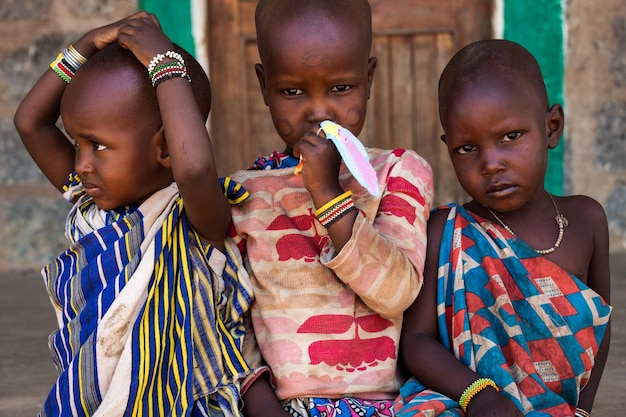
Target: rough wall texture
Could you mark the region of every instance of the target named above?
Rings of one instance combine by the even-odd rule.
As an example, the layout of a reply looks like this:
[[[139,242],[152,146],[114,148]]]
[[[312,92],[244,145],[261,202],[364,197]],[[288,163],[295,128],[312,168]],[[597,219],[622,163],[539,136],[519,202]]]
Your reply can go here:
[[[612,251],[626,250],[626,8],[624,0],[605,0],[594,2],[583,0],[568,0],[565,93],[565,99],[567,104],[565,172],[566,186],[564,191],[568,194],[586,194],[595,198],[603,204],[608,215]]]
[[[0,270],[38,269],[67,246],[62,231],[68,205],[46,181],[23,148],[13,127],[12,116],[20,100],[59,51],[85,31],[121,18],[135,11],[139,0],[1,0],[0,5],[0,39],[6,40],[0,43]],[[582,0],[569,0],[566,7],[566,41],[565,98],[567,113],[567,129],[564,168],[565,194],[576,193],[591,195],[605,206],[610,222],[612,251],[626,249],[626,90],[626,3],[622,0],[604,0],[593,2]]]
[[[11,270],[38,269],[67,247],[63,234],[63,223],[69,207],[38,170],[23,147],[13,126],[12,117],[17,106],[24,95],[59,52],[87,30],[119,19],[137,10],[137,0],[1,0],[0,5],[0,61],[0,270]]]

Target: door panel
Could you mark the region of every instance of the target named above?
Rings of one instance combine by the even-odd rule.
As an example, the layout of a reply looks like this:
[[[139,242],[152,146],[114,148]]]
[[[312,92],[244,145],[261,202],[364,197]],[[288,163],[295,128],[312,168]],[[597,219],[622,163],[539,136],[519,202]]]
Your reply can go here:
[[[371,0],[374,33],[372,53],[378,60],[365,125],[359,138],[368,146],[387,148],[413,148],[432,165],[435,175],[437,204],[465,200],[465,196],[458,185],[445,148],[439,139],[441,132],[437,110],[437,84],[439,75],[454,52],[469,42],[490,37],[491,31],[491,0]],[[257,156],[284,149],[284,145],[275,132],[268,110],[263,101],[253,65],[259,61],[255,38],[254,21],[255,0],[209,0],[208,5],[208,40],[209,71],[213,89],[213,104],[210,119],[210,130],[218,162],[219,173],[224,175],[249,166]]]

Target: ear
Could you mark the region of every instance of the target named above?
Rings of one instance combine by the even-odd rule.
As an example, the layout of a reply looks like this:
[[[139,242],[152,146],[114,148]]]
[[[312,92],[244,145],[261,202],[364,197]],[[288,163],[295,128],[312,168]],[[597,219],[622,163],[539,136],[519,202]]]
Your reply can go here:
[[[555,104],[546,112],[546,130],[548,146],[549,149],[554,149],[558,144],[561,138],[564,128],[564,113],[561,104]]]
[[[263,97],[264,102],[266,106],[269,106],[269,102],[268,97],[266,84],[265,80],[264,69],[263,65],[259,63],[258,63],[256,64],[255,65],[255,71],[261,90]]]
[[[155,135],[156,146],[157,158],[157,162],[161,165],[167,168],[171,168],[171,159],[169,154],[169,150],[167,146],[167,142],[165,138],[163,125],[161,126]]]
[[[368,100],[370,98],[371,88],[375,71],[377,64],[377,58],[375,57],[370,57],[368,63],[368,72],[367,70],[368,78],[368,87],[367,96]]]

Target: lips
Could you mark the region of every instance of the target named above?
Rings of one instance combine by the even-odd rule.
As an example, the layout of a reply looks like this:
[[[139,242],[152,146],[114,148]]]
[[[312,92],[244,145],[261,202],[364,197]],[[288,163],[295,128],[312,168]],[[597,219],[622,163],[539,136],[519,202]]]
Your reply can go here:
[[[519,188],[517,185],[497,183],[487,187],[486,194],[490,197],[494,198],[507,196],[515,192]]]
[[[100,189],[97,185],[89,182],[82,182],[83,186],[87,195],[92,196],[97,193]]]

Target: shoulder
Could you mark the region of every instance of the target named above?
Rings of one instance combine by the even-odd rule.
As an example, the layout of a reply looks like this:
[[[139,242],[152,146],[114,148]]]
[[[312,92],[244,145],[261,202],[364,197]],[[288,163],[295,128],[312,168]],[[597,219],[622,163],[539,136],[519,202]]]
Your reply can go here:
[[[398,178],[424,189],[429,195],[434,187],[433,173],[431,167],[428,162],[414,151],[400,148],[394,149],[385,149],[369,148],[368,152],[371,164],[378,173],[379,178],[387,178],[391,177]]]
[[[402,164],[414,164],[431,170],[429,163],[414,150],[401,148],[391,149],[367,148],[370,160],[374,166],[377,161],[389,161],[395,164],[401,163]]]
[[[441,206],[431,211],[430,214],[427,225],[427,239],[429,246],[439,246],[442,239],[443,232],[451,210],[453,209],[454,205],[450,205],[448,206]]]
[[[602,205],[597,201],[591,197],[584,195],[572,195],[574,196],[555,197],[555,199],[559,205],[562,212],[566,218],[579,221],[583,224],[586,224],[593,228],[607,224],[607,219],[605,211]]]

